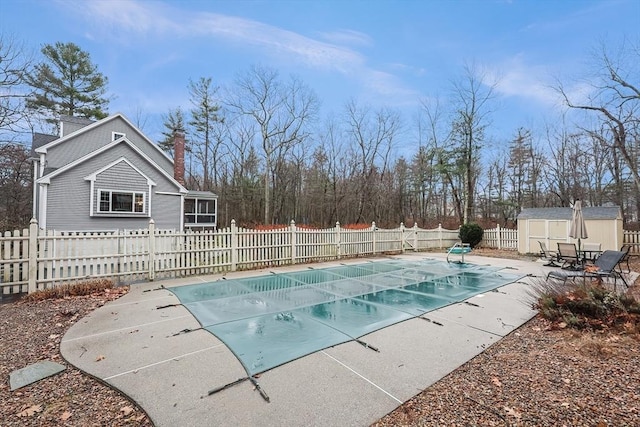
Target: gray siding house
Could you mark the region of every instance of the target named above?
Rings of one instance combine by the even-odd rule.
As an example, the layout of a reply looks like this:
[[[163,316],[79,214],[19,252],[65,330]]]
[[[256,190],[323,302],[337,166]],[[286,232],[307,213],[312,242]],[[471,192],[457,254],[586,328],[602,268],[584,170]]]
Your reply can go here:
[[[217,196],[212,192],[190,191],[184,187],[184,135],[177,131],[175,143],[175,162],[121,114],[114,114],[104,119],[96,121],[72,117],[62,117],[59,136],[35,134],[33,139],[34,173],[33,213],[41,228],[63,231],[107,231],[146,228],[152,218],[159,229],[211,229],[216,227],[217,213]]]

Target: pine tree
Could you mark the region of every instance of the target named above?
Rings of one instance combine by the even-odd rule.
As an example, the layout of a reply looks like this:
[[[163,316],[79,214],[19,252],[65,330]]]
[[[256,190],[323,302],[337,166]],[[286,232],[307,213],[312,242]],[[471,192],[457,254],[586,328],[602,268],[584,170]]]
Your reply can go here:
[[[162,132],[163,140],[158,143],[159,147],[165,152],[172,153],[174,145],[174,135],[177,130],[185,131],[185,127],[184,114],[180,106],[174,109],[170,109],[166,116],[163,114],[163,123],[164,129]],[[190,147],[188,143],[186,143],[185,151],[190,151]]]
[[[92,63],[89,54],[73,43],[66,43],[56,42],[55,45],[47,44],[41,49],[46,60],[36,65],[31,73],[26,76],[27,83],[34,89],[34,93],[27,99],[27,106],[31,109],[45,115],[47,122],[55,124],[61,115],[65,115],[97,119],[101,119],[107,116],[106,110],[109,100],[105,95],[108,78],[99,72],[96,65]]]

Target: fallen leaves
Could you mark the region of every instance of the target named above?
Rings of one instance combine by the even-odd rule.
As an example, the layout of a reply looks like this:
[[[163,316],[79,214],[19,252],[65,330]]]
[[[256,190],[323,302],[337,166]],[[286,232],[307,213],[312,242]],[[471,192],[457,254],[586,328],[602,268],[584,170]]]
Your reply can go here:
[[[16,415],[19,417],[30,417],[37,413],[42,411],[42,406],[41,404],[37,404],[25,408],[20,412]]]
[[[640,425],[640,397],[636,387],[640,382],[640,337],[610,332],[587,333],[570,329],[549,328],[550,322],[538,317],[518,329],[519,335],[512,333],[419,394],[374,424],[375,427],[408,426],[434,427],[448,425],[468,425],[489,426],[512,425],[527,427],[541,426],[584,425],[596,426],[615,425]],[[603,348],[613,350],[607,352],[607,357],[602,357]],[[587,343],[591,351],[580,351]],[[599,420],[607,420],[606,424],[598,425]]]
[[[65,372],[14,392],[0,382],[0,426],[5,427],[48,426],[82,426],[101,425],[113,427],[133,427],[152,426],[151,420],[130,400],[117,391],[84,374],[70,365]],[[10,371],[40,360],[60,360],[59,344],[66,331],[73,323],[121,294],[110,292],[107,298],[103,294],[87,296],[75,296],[57,299],[47,299],[0,304],[0,333],[2,344],[0,359],[0,378],[8,378]],[[132,408],[123,411],[125,407]]]
[[[519,420],[523,417],[522,416],[521,413],[514,409],[506,406],[505,405],[504,409],[507,415],[511,416]]]

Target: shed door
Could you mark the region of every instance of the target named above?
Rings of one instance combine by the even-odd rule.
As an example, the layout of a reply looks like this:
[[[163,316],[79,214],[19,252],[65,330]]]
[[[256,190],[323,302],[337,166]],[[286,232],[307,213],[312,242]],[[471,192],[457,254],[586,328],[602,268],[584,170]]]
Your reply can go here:
[[[557,243],[562,242],[568,242],[569,240],[568,234],[569,226],[569,221],[565,220],[548,220],[548,246],[550,250],[555,251],[557,250]]]
[[[526,249],[529,253],[538,253],[540,249],[539,241],[544,242],[549,250],[556,251],[558,242],[568,242],[568,227],[569,221],[563,220],[529,219],[528,222],[528,232],[527,241],[528,245]]]

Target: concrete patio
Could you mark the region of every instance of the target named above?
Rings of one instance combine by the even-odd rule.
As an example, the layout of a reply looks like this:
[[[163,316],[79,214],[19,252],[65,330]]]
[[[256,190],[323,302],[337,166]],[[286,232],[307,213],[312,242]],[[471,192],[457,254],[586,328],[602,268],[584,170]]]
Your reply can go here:
[[[157,426],[234,425],[303,425],[326,426],[345,425],[362,426],[372,423],[501,339],[535,315],[531,307],[530,277],[469,299],[371,333],[362,339],[381,351],[375,352],[353,341],[325,349],[263,373],[257,381],[271,401],[265,401],[250,382],[246,381],[210,396],[208,391],[245,377],[247,373],[231,351],[213,335],[203,330],[181,333],[184,329],[197,329],[200,325],[184,307],[170,291],[160,288],[218,280],[221,275],[162,281],[133,285],[127,295],[102,307],[79,321],[67,333],[60,344],[63,357],[78,368],[103,380],[127,394],[145,410]],[[467,254],[466,262],[504,267],[510,273],[545,277],[549,269],[536,262],[488,258]],[[229,273],[226,277],[257,276],[273,271],[281,272],[307,269],[308,264],[247,272]],[[417,253],[397,256],[406,259],[425,258],[445,259],[446,254]],[[341,260],[341,264],[356,264],[376,259]],[[340,263],[314,264],[317,269]]]

